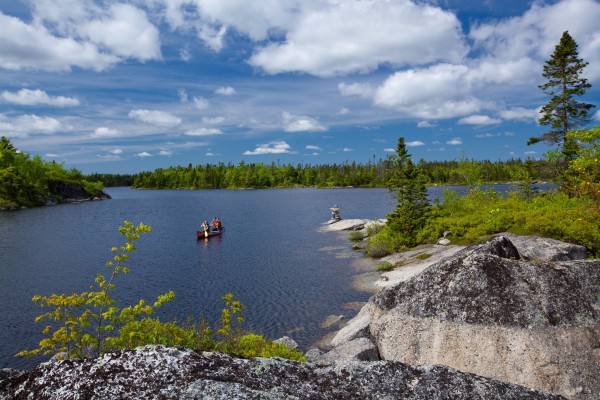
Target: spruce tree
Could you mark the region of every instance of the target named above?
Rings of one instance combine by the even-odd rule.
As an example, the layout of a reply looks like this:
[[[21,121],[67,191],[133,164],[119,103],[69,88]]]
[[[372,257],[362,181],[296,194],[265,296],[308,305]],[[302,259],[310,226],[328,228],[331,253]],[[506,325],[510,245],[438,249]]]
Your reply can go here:
[[[537,122],[541,125],[549,125],[552,130],[538,137],[529,138],[528,145],[543,141],[549,144],[562,145],[562,151],[566,158],[572,158],[572,145],[565,142],[567,131],[586,124],[591,120],[590,110],[594,105],[577,101],[574,97],[583,95],[591,85],[581,76],[583,69],[589,64],[579,57],[575,40],[565,31],[556,47],[554,52],[549,60],[547,60],[543,68],[543,75],[548,81],[538,87],[551,97],[550,102],[543,106],[540,112],[542,115]]]
[[[413,164],[410,154],[407,152],[403,137],[399,137],[398,144],[396,149],[397,155],[389,156],[394,165],[392,176],[388,184],[389,190],[397,189],[396,197],[397,199],[397,204],[393,212],[387,216],[389,230],[400,235],[399,243],[404,247],[409,248],[418,244],[417,237],[419,232],[425,225],[428,215],[430,207],[427,195],[427,189],[425,185],[426,180],[420,169]]]

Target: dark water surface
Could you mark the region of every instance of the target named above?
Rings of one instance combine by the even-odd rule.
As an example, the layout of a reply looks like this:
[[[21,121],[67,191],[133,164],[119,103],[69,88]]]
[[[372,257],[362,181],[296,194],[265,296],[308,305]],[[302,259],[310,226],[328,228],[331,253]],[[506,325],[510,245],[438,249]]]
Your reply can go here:
[[[318,228],[330,217],[329,207],[340,205],[342,218],[382,218],[394,208],[396,200],[386,189],[305,189],[162,191],[109,188],[112,200],[55,206],[0,213],[0,298],[2,326],[0,330],[0,367],[30,368],[42,360],[14,358],[16,352],[37,347],[43,326],[34,324],[34,318],[43,311],[30,300],[34,296],[88,291],[97,273],[109,274],[111,270],[103,264],[113,256],[109,248],[125,243],[117,228],[126,220],[151,225],[154,232],[143,236],[136,244],[138,249],[128,264],[132,272],[118,278],[116,295],[123,299],[123,307],[141,299],[153,302],[157,296],[173,289],[177,298],[163,307],[158,315],[164,320],[184,320],[191,316],[205,316],[213,324],[218,321],[222,307],[221,296],[231,291],[246,307],[246,327],[273,340],[287,334],[296,340],[304,352],[327,332],[319,326],[328,315],[354,315],[344,305],[348,303],[366,301],[370,295],[353,288],[352,281],[357,272],[351,265],[363,255],[351,251],[347,235],[319,232]],[[195,233],[203,219],[212,220],[217,215],[226,227],[223,236],[197,241]],[[439,198],[445,187],[429,188],[430,198]],[[449,187],[462,194],[466,187]],[[496,185],[497,190],[506,190],[508,185]]]
[[[112,255],[109,249],[125,242],[117,229],[125,220],[152,225],[153,232],[141,237],[130,263],[131,274],[119,276],[116,293],[131,303],[143,299],[150,301],[171,289],[178,297],[160,310],[160,318],[185,320],[189,316],[204,316],[214,323],[218,320],[222,307],[221,296],[231,291],[246,307],[246,327],[271,339],[287,335],[293,337],[305,351],[326,332],[318,326],[329,315],[350,314],[343,306],[346,302],[366,301],[370,295],[352,289],[353,268],[349,267],[350,258],[362,256],[348,251],[350,246],[346,239],[333,233],[318,232],[319,226],[330,217],[329,207],[339,204],[343,218],[380,218],[392,210],[396,200],[384,189],[304,189],[168,191],[133,190],[126,188],[107,189],[113,200],[64,205],[0,213],[0,303],[3,309],[0,333],[0,367],[30,368],[42,359],[21,359],[13,356],[18,350],[35,348],[41,337],[41,324],[36,325],[33,319],[43,311],[30,300],[34,294],[70,293],[86,291],[98,272],[108,275],[111,270],[103,265]],[[210,219],[219,216],[226,228],[222,237],[196,241],[195,233],[203,219]],[[351,253],[340,258],[339,252]]]

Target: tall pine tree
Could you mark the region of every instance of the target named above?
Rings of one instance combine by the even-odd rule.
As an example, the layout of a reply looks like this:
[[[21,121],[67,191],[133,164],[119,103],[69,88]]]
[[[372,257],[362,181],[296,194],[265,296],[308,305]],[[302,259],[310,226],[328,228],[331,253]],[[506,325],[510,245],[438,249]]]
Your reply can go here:
[[[571,158],[574,144],[565,142],[567,132],[573,129],[588,123],[591,119],[590,110],[594,105],[577,101],[574,96],[582,96],[591,85],[581,75],[583,70],[588,64],[579,57],[575,40],[565,31],[556,47],[554,52],[543,68],[543,77],[549,80],[538,87],[552,98],[541,110],[542,115],[538,121],[540,125],[547,125],[551,127],[550,131],[538,137],[529,138],[527,144],[530,145],[542,141],[552,144],[562,145],[562,152],[567,158]]]

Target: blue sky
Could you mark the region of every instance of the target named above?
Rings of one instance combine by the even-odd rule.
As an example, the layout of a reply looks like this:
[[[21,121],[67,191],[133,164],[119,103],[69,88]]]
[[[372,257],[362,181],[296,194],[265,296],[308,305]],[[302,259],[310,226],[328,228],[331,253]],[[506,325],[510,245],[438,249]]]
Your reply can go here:
[[[17,148],[86,172],[132,173],[175,165],[239,162],[323,164],[384,159],[403,135],[415,160],[426,160],[540,158],[549,149],[544,143],[526,147],[527,138],[547,131],[536,124],[539,108],[550,100],[537,86],[544,82],[541,69],[566,29],[578,43],[580,57],[589,62],[584,75],[593,86],[581,100],[600,106],[600,1],[590,0],[535,1],[517,0],[126,0],[0,0],[0,135],[8,136]],[[600,112],[594,108],[594,123],[600,122]]]

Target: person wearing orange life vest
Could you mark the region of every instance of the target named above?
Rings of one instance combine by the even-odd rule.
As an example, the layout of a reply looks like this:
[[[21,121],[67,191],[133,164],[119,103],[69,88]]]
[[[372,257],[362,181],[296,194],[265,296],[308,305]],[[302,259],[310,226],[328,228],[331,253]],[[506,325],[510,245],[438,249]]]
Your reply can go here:
[[[212,222],[211,225],[213,225],[216,231],[218,231],[220,230],[222,225],[221,224],[221,220],[220,222],[219,218],[215,217]]]

